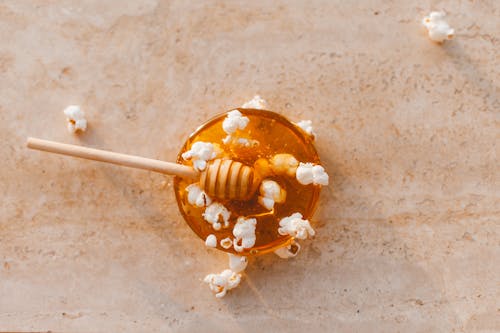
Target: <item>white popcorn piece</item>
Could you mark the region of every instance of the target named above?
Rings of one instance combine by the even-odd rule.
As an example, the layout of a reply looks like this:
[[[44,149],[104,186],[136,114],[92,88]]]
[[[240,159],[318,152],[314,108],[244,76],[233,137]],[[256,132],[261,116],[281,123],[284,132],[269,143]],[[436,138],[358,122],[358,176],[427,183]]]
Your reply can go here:
[[[211,198],[201,189],[197,183],[193,183],[186,187],[185,189],[188,193],[188,202],[192,205],[199,207],[209,206],[212,202]]]
[[[239,273],[245,270],[247,266],[248,262],[248,258],[245,256],[240,256],[229,253],[228,252],[229,260],[229,266],[232,271],[236,273]]]
[[[322,166],[311,163],[300,163],[296,171],[296,178],[299,183],[303,185],[313,184],[318,185],[328,185],[329,177]]]
[[[215,235],[213,234],[209,234],[211,235],[208,235],[205,241],[205,244],[207,247],[214,248],[217,246],[217,239]]]
[[[258,95],[255,95],[251,100],[245,103],[240,107],[244,108],[255,109],[259,109],[263,110],[268,109],[268,103]]]
[[[182,154],[182,158],[185,160],[193,160],[193,167],[197,170],[201,171],[205,169],[208,161],[214,159],[217,155],[216,147],[212,143],[199,141],[193,144],[190,149]]]
[[[257,220],[253,218],[246,219],[246,218],[239,216],[233,230],[233,234],[235,238],[233,244],[234,248],[237,252],[241,252],[245,249],[251,248],[255,245],[256,237],[255,231]]]
[[[265,197],[259,196],[258,199],[258,203],[260,204],[268,210],[272,210],[274,207],[275,202],[273,199]]]
[[[229,221],[230,213],[221,203],[214,202],[208,206],[203,214],[204,219],[211,224],[214,230],[220,230],[222,226],[220,221],[221,217],[224,224],[224,227],[229,227]]]
[[[275,254],[281,258],[286,259],[292,258],[296,256],[299,252],[301,248],[299,244],[295,241],[293,242],[287,246],[282,247],[274,251]]]
[[[311,120],[302,120],[299,122],[295,124],[300,128],[306,133],[314,139],[315,137],[316,139],[316,135],[313,128]]]
[[[310,225],[309,221],[302,218],[302,214],[298,213],[294,213],[291,216],[281,219],[279,223],[278,233],[281,235],[289,235],[297,239],[306,239],[310,236],[314,236],[315,232]]]
[[[443,11],[437,12],[439,11],[433,11],[427,16],[422,20],[423,25],[427,28],[429,38],[433,41],[440,43],[444,42],[446,40],[451,40],[454,36],[454,31],[444,19],[446,15]]]
[[[228,249],[233,245],[233,241],[228,237],[223,239],[220,242],[221,247],[225,248],[223,249]]]
[[[242,115],[240,111],[236,110],[231,110],[233,111],[228,112],[227,116],[224,120],[222,125],[223,127],[224,133],[225,131],[228,135],[232,134],[238,130],[243,130],[247,126],[249,122],[249,118]]]
[[[250,139],[244,138],[237,138],[235,141],[236,144],[244,147],[251,148],[256,147],[261,143],[257,140]],[[225,142],[226,144],[229,142]]]
[[[261,195],[258,198],[258,202],[268,210],[272,210],[275,203],[281,203],[285,202],[286,198],[286,191],[276,182],[272,180],[265,180],[261,183],[259,191]]]
[[[270,166],[273,172],[277,175],[283,175],[285,174],[291,177],[295,177],[295,174],[299,163],[293,155],[289,154],[276,154],[271,158],[270,162]]]
[[[226,134],[228,134],[222,141],[225,145],[235,141],[232,135],[238,130],[242,130],[245,129],[249,122],[249,118],[242,115],[240,111],[236,110],[231,110],[233,111],[228,112],[227,116],[224,120],[222,124],[223,129]]]
[[[233,289],[238,286],[241,280],[241,274],[234,272],[229,269],[227,269],[219,274],[209,274],[204,278],[204,282],[208,284],[211,290],[217,294],[214,295],[218,298],[221,298],[225,296],[228,290]]]
[[[85,119],[85,115],[83,111],[78,105],[71,105],[67,107],[63,111],[66,116],[67,120],[67,127],[70,132],[75,133],[78,131],[85,131],[87,127],[87,120]]]

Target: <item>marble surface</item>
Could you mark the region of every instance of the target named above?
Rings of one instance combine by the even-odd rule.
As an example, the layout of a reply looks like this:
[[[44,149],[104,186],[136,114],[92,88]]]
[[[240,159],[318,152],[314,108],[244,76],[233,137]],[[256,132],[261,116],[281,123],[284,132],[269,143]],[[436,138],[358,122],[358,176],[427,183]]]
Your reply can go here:
[[[244,1],[0,0],[0,157],[0,330],[86,332],[132,331],[203,332],[489,332],[500,332],[500,226],[500,173],[498,167],[500,54],[500,1]],[[302,242],[303,252],[290,262],[271,255],[252,259],[240,287],[218,301],[201,281],[206,274],[227,268],[226,254],[208,250],[183,221],[177,209],[170,178],[151,173],[27,150],[23,142],[31,136],[173,161],[185,137],[210,116],[241,104],[257,93],[269,101],[272,109],[294,120],[313,118],[318,136],[317,148],[333,181],[322,193],[321,203],[313,224],[318,234],[313,241]],[[419,20],[433,9],[445,9],[457,38],[440,46],[428,40]],[[68,134],[62,109],[69,104],[83,105],[90,127],[82,136]]]

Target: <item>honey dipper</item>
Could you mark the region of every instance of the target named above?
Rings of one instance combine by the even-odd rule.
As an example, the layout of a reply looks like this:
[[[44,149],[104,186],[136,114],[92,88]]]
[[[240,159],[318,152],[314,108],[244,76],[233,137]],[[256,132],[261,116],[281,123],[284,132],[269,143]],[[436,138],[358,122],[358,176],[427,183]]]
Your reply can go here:
[[[184,165],[136,156],[95,149],[91,148],[28,137],[27,142],[27,147],[33,149],[103,162],[124,166],[148,170],[164,174],[172,175],[195,180],[199,179],[201,188],[210,196],[221,199],[248,200],[255,192],[260,183],[260,178],[254,170],[254,169],[239,162],[226,159],[216,159],[208,162],[206,169],[200,173],[191,167]]]

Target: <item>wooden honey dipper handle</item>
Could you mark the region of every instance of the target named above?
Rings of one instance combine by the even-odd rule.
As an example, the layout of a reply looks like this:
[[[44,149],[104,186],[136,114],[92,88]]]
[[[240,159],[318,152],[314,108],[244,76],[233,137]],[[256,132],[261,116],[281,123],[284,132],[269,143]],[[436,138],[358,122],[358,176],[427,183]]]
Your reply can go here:
[[[175,163],[168,162],[136,156],[101,150],[85,147],[28,137],[27,142],[27,147],[33,149],[49,152],[77,157],[114,164],[124,166],[148,170],[165,174],[174,175],[186,178],[195,179],[199,179],[199,172],[188,166]]]
[[[252,168],[241,163],[231,160],[216,159],[209,162],[205,171],[201,173],[200,179],[200,173],[191,167],[180,164],[102,150],[28,137],[27,142],[27,147],[33,149],[103,162],[124,166],[142,169],[191,179],[200,180],[200,185],[209,196],[221,199],[225,199],[248,200],[255,192],[260,183],[260,179]]]

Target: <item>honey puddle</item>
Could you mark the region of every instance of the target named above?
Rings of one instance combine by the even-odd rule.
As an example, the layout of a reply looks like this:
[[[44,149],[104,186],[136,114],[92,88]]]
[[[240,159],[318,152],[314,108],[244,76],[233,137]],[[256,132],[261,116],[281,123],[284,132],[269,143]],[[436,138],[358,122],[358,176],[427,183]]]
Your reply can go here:
[[[269,211],[258,203],[257,199],[259,195],[259,190],[247,201],[211,199],[224,205],[231,213],[229,227],[217,231],[202,217],[205,207],[197,207],[188,203],[186,187],[193,182],[175,176],[174,183],[174,189],[179,208],[183,216],[193,231],[204,241],[209,234],[214,234],[217,238],[217,248],[223,251],[241,255],[255,255],[269,252],[286,245],[292,241],[291,236],[283,236],[278,233],[279,220],[299,211],[307,220],[312,217],[319,197],[320,187],[313,185],[302,185],[294,178],[285,175],[281,176],[273,175],[265,178],[273,180],[286,190],[287,195],[284,203],[275,205],[273,210]],[[279,114],[269,111],[237,108],[241,113],[250,119],[248,126],[234,135],[252,140],[257,140],[259,144],[251,147],[235,144],[226,145],[221,142],[227,135],[222,128],[222,123],[227,113],[217,116],[201,126],[191,135],[182,148],[177,158],[179,164],[192,165],[191,161],[184,161],[181,156],[194,142],[201,141],[220,144],[223,158],[231,159],[253,167],[256,160],[260,158],[271,159],[274,155],[284,153],[291,154],[300,162],[309,162],[320,164],[318,155],[313,145],[312,139],[298,127]],[[236,220],[240,216],[257,219],[256,234],[256,242],[253,248],[240,252],[236,252],[233,247],[225,249],[220,246],[220,240],[228,237],[233,239],[232,231]]]

